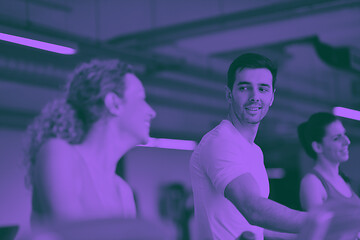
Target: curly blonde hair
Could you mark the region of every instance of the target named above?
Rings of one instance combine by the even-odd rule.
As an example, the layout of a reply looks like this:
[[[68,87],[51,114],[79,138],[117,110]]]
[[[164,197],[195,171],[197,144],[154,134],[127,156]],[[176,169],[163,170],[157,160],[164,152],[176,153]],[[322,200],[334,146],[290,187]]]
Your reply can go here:
[[[41,112],[27,128],[24,162],[28,169],[28,173],[25,179],[27,188],[32,186],[32,168],[36,160],[35,156],[44,142],[50,138],[60,138],[65,140],[71,144],[77,144],[82,142],[91,126],[103,116],[106,112],[104,104],[104,98],[108,92],[115,92],[119,97],[123,97],[125,86],[124,77],[126,73],[133,73],[131,66],[116,59],[108,60],[99,60],[95,59],[88,63],[84,63],[78,66],[74,71],[66,85],[65,97],[53,101],[49,103],[43,108]]]

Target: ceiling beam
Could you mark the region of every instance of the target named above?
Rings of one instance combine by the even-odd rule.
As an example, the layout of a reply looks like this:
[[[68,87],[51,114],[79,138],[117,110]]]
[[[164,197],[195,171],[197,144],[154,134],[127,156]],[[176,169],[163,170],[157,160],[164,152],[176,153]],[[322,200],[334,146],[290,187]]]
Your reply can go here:
[[[21,0],[19,1],[25,2],[26,5],[37,5],[43,7],[44,7],[55,10],[65,12],[63,13],[68,13],[72,11],[71,7],[68,6],[68,5],[60,3],[55,2],[57,1],[39,0]]]
[[[347,8],[358,7],[360,3],[358,0],[306,0],[302,1],[289,1],[257,8],[219,16],[163,27],[115,37],[109,40],[108,43],[121,47],[133,47],[147,48],[171,43],[181,39],[187,38],[228,30],[255,25],[290,19],[315,14]]]
[[[0,18],[0,32],[5,32],[11,34],[17,33],[23,36],[31,37],[34,33],[41,41],[41,36],[47,37],[51,36],[52,39],[62,39],[77,45],[78,50],[78,54],[68,56],[51,53],[40,50],[0,41],[0,50],[2,57],[6,56],[11,58],[26,59],[31,59],[31,61],[42,61],[48,63],[52,63],[59,66],[64,66],[72,68],[81,62],[88,61],[94,58],[117,58],[129,63],[146,71],[151,71],[154,73],[161,71],[168,71],[179,72],[197,77],[204,78],[210,81],[218,82],[224,79],[225,73],[207,66],[197,65],[189,62],[184,58],[167,56],[157,53],[145,53],[141,51],[129,49],[123,49],[109,44],[96,42],[44,27],[31,25],[27,26],[20,22],[5,20]]]

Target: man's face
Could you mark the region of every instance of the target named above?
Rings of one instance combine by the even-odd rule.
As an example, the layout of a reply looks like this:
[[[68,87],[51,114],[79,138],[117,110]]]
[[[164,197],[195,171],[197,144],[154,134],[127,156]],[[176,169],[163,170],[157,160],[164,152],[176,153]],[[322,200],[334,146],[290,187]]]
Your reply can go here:
[[[327,126],[326,129],[326,134],[322,140],[321,147],[322,153],[325,157],[327,159],[330,161],[335,163],[339,163],[347,161],[349,157],[349,152],[348,148],[350,143],[350,141],[346,134],[346,130],[345,129],[340,121],[335,121]]]
[[[227,96],[228,100],[231,104],[231,109],[240,123],[245,124],[259,124],[262,119],[264,118],[273,102],[274,97],[274,93],[272,85],[272,74],[268,69],[264,68],[259,68],[253,69],[249,68],[245,68],[237,73],[233,87],[231,91],[227,88]]]
[[[156,115],[155,111],[151,107],[145,100],[145,91],[143,86],[140,80],[133,74],[125,74],[125,84],[126,88],[124,94],[124,102],[123,106],[122,119],[120,124],[123,131],[127,132],[131,138],[135,138],[138,142],[138,144],[145,144],[148,140],[149,136],[150,122]]]

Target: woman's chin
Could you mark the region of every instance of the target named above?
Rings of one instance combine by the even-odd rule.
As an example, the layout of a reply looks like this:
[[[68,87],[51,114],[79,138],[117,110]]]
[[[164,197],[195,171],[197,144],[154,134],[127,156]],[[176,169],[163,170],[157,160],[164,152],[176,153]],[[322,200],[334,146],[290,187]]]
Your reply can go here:
[[[141,144],[144,145],[148,144],[149,142],[149,138],[144,138]]]
[[[150,139],[150,136],[149,135],[145,135],[147,136],[144,136],[140,139],[140,143],[141,145],[145,145],[149,143]]]

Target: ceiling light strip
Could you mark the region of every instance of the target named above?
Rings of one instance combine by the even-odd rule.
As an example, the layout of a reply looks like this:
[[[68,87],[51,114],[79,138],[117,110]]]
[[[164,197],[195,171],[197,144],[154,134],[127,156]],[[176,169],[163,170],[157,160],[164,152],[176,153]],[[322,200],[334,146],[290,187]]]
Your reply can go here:
[[[22,45],[39,49],[56,53],[67,55],[71,55],[76,54],[77,50],[72,48],[59,45],[31,39],[17,36],[4,33],[0,33],[0,40]]]
[[[334,115],[342,117],[351,119],[360,121],[360,111],[355,110],[347,108],[341,107],[334,107],[333,109],[333,113]]]
[[[148,143],[145,145],[139,145],[137,146],[147,147],[164,148],[168,149],[187,150],[194,150],[197,145],[198,144],[194,141],[186,140],[170,139],[160,138],[150,138]]]

